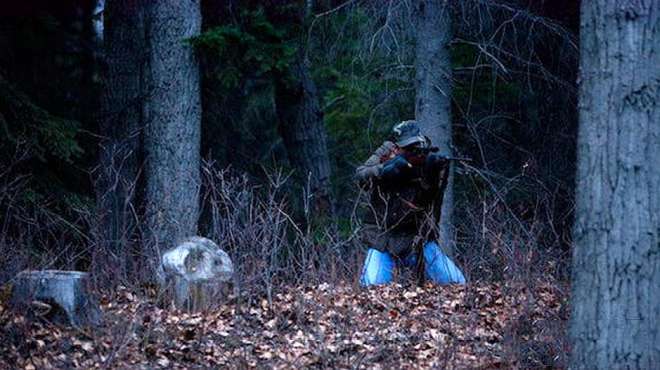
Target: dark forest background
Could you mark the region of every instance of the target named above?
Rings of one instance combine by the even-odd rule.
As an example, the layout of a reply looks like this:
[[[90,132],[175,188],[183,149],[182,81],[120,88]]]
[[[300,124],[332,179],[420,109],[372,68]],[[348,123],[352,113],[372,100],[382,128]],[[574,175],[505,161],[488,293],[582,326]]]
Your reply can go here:
[[[495,278],[504,274],[505,259],[544,259],[553,255],[545,272],[567,279],[567,259],[573,211],[577,117],[576,112],[579,5],[577,1],[473,1],[452,2],[453,35],[450,47],[453,76],[452,114],[454,153],[474,159],[468,165],[458,166],[455,187],[456,256],[472,276]],[[331,169],[331,192],[337,208],[333,220],[316,220],[311,226],[324,231],[332,225],[339,235],[349,235],[357,190],[352,171],[388,136],[394,123],[414,117],[414,11],[408,2],[355,2],[317,1],[307,22],[298,21],[301,3],[283,1],[202,1],[203,34],[188,41],[194,44],[202,64],[202,154],[205,164],[245,176],[249,184],[268,183],[268,174],[280,168],[295,175],[285,184],[286,204],[297,221],[302,219],[304,181],[296,177],[278,122],[278,110],[286,110],[286,100],[278,96],[279,86],[288,83],[298,44],[304,42],[311,76],[317,88]],[[102,44],[103,7],[96,0],[59,2],[28,0],[3,7],[0,11],[0,203],[1,240],[3,264],[3,281],[28,264],[86,269],[90,262],[95,198],[93,189],[98,167],[101,76],[105,65]],[[202,205],[201,234],[213,224],[211,212]],[[324,243],[319,230],[317,244]]]
[[[302,360],[315,367],[408,366],[503,368],[654,368],[660,361],[660,262],[660,125],[660,2],[629,0],[189,0],[24,0],[0,6],[0,338],[0,358],[28,369],[79,366],[124,366],[132,358],[148,367],[232,365],[300,367]],[[451,162],[437,237],[443,249],[465,274],[467,285],[414,285],[414,271],[396,269],[395,284],[362,290],[358,280],[368,246],[359,239],[367,192],[354,180],[355,169],[392,134],[392,125],[415,118],[442,154],[471,159]],[[104,311],[113,318],[97,336],[33,324],[3,308],[18,273],[25,269],[87,270],[94,293],[104,295]],[[207,237],[228,253],[233,265],[226,300],[214,299],[212,310],[187,316],[163,306],[167,287],[161,257],[165,250],[194,235]],[[34,350],[52,354],[34,363]]]

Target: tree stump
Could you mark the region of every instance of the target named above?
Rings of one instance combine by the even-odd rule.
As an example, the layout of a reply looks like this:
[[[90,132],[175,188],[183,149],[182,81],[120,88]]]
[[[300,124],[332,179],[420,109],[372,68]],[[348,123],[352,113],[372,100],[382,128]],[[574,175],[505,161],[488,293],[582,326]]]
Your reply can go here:
[[[228,293],[230,284],[233,274],[233,264],[227,253],[211,240],[201,237],[191,237],[162,255],[162,266],[165,273],[166,283],[166,290],[177,308],[195,312],[205,310],[222,301]]]
[[[57,323],[79,327],[84,326],[94,326],[101,323],[101,313],[98,302],[89,289],[88,282],[88,273],[76,271],[46,270],[37,271],[27,270],[21,272],[17,275],[13,284],[12,294],[10,302],[11,307],[18,312],[25,313],[32,317],[41,317]]]

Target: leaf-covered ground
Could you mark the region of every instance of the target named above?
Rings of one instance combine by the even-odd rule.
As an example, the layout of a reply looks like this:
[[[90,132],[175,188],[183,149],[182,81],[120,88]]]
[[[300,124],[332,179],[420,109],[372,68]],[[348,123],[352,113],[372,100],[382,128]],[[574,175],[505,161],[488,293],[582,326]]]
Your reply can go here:
[[[189,314],[163,308],[124,289],[102,299],[105,321],[102,327],[87,331],[62,328],[43,321],[30,321],[0,305],[0,367],[28,369],[69,368],[252,368],[420,368],[562,368],[565,358],[564,327],[567,318],[565,296],[555,285],[538,282],[531,288],[522,285],[472,284],[465,286],[430,286],[423,287],[393,285],[365,290],[347,286],[336,287],[325,284],[316,287],[292,288],[273,295],[271,304],[267,299],[235,299],[213,311],[203,314]]]

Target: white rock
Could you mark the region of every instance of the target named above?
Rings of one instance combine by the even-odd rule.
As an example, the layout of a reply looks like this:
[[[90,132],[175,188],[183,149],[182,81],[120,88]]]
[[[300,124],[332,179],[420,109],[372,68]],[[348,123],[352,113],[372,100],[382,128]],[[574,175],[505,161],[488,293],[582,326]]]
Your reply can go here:
[[[208,309],[214,304],[220,302],[227,292],[228,284],[233,276],[233,264],[227,253],[211,240],[201,237],[191,237],[172,249],[163,254],[161,262],[166,279],[166,288],[171,294],[176,307],[192,311],[196,311]]]

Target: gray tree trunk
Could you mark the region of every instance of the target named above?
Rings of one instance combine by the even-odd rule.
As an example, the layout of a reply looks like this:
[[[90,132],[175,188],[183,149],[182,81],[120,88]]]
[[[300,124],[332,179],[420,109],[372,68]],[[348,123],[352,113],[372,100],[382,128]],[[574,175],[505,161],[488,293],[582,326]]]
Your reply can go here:
[[[581,2],[581,30],[580,89],[576,217],[574,231],[572,307],[570,330],[572,344],[571,368],[646,369],[657,368],[660,361],[660,172],[660,33],[660,1],[591,0]]]
[[[174,246],[183,238],[197,234],[197,225],[199,214],[201,116],[200,78],[199,64],[192,47],[186,40],[200,33],[201,25],[200,0],[159,0],[147,2],[148,15],[146,19],[147,36],[149,43],[146,76],[148,82],[144,108],[145,141],[146,213],[149,240],[144,240],[152,245],[157,258],[153,261],[159,264],[161,253]]]
[[[452,91],[451,81],[452,75],[449,48],[452,33],[451,28],[451,16],[448,2],[444,0],[418,0],[417,4],[416,57],[416,93],[415,116],[423,133],[430,137],[433,144],[439,147],[441,154],[452,155],[452,148],[451,97]],[[453,222],[453,183],[454,173],[452,164],[450,168],[447,187],[445,191],[440,220],[440,241],[444,251],[450,255],[453,251],[455,242]]]
[[[106,65],[102,98],[101,132],[104,137],[101,149],[99,177],[97,192],[101,221],[99,232],[102,242],[116,252],[127,245],[126,240],[134,233],[136,217],[144,218],[145,225],[142,243],[148,248],[149,263],[153,268],[159,266],[160,252],[175,245],[178,239],[196,234],[198,217],[201,107],[199,68],[192,48],[185,40],[199,33],[201,24],[199,0],[186,1],[172,0],[143,1],[127,0],[108,0],[105,5],[104,18],[104,38]]]
[[[334,201],[331,194],[331,170],[322,112],[320,106],[318,92],[309,70],[308,61],[305,55],[306,46],[304,32],[300,37],[300,43],[296,58],[290,70],[291,78],[277,83],[276,97],[277,114],[280,122],[280,131],[291,163],[298,173],[298,177],[305,185],[309,185],[310,192],[313,197],[311,203],[314,213],[330,215],[334,212]],[[313,1],[306,1],[303,11],[303,21],[310,16],[314,5]]]

